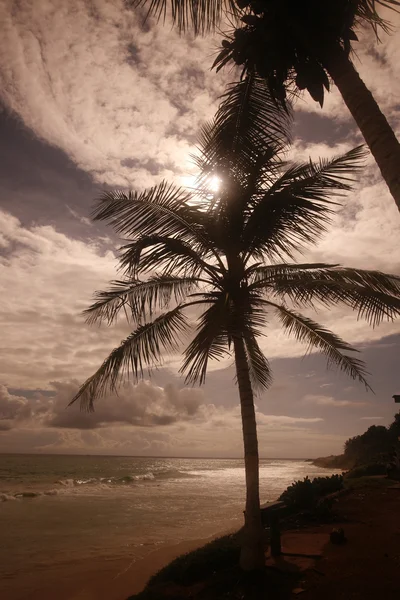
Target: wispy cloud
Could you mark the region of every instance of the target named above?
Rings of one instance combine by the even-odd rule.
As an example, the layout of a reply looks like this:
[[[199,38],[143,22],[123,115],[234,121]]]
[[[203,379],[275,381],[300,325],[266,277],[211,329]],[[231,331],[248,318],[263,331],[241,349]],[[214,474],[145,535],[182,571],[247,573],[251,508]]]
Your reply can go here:
[[[0,66],[1,95],[6,104],[16,111],[36,134],[66,151],[80,168],[91,173],[97,181],[115,186],[147,186],[164,177],[169,178],[186,173],[188,154],[200,122],[211,117],[222,89],[221,77],[211,71],[213,40],[182,37],[168,27],[141,28],[142,16],[126,8],[123,0],[90,2],[82,0],[45,0],[39,3],[16,3],[6,0],[0,9],[3,33],[0,42],[0,53],[3,57]]]
[[[347,400],[340,400],[335,398],[331,396],[319,395],[314,395],[310,394],[305,396],[304,396],[303,400],[305,403],[314,404],[319,406],[323,406],[336,407],[336,408],[352,406],[355,407],[361,407],[365,406],[366,402],[358,402]]]

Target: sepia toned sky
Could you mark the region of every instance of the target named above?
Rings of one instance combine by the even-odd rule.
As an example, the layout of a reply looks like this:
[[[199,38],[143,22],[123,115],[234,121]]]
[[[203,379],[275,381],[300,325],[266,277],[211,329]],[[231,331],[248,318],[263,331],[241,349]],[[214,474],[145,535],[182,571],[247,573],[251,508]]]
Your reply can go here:
[[[100,401],[94,414],[81,413],[78,406],[64,408],[77,389],[128,331],[122,322],[112,329],[87,327],[81,315],[93,292],[115,277],[117,238],[105,226],[89,221],[92,203],[102,190],[116,187],[142,189],[164,179],[186,183],[194,172],[190,159],[200,125],[213,115],[226,82],[236,77],[234,70],[219,75],[210,70],[218,45],[218,38],[193,39],[151,22],[143,26],[141,14],[126,9],[122,0],[18,0],[2,0],[0,10],[0,452],[46,452],[186,456],[241,456],[240,415],[232,362],[214,364],[204,389],[186,388],[178,375],[180,356],[166,357],[162,367],[138,385],[127,383],[117,396]],[[374,330],[345,309],[321,310],[315,318],[358,347],[367,363],[374,395],[339,373],[327,371],[325,362],[318,354],[303,359],[304,348],[287,338],[272,321],[262,345],[274,368],[274,385],[256,400],[261,457],[310,457],[340,452],[345,438],[362,432],[371,424],[389,424],[396,409],[391,396],[400,392],[400,322],[384,324]],[[307,261],[331,262],[400,274],[400,218],[372,160],[368,160],[355,190],[345,198],[328,233],[305,257]],[[305,96],[296,102],[295,141],[290,154],[296,160],[337,155],[362,141],[339,95],[334,91],[326,99],[323,111]],[[390,13],[395,30],[378,45],[369,31],[360,36],[355,64],[395,130],[400,135],[399,107],[400,89],[400,17]]]

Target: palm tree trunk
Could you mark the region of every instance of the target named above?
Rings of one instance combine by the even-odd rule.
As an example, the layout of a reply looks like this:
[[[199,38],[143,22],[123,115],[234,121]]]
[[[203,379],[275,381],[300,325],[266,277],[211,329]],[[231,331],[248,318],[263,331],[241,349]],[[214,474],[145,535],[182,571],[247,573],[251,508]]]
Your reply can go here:
[[[372,153],[384,179],[400,211],[400,144],[393,131],[374,98],[362,80],[350,59],[341,48],[335,48],[324,61],[324,65],[340,92],[344,100]]]
[[[246,503],[244,515],[245,519],[240,558],[240,565],[243,570],[249,571],[264,568],[265,560],[259,494],[259,464],[257,431],[253,395],[244,343],[242,338],[234,337],[235,361],[241,408],[244,450],[246,485]]]

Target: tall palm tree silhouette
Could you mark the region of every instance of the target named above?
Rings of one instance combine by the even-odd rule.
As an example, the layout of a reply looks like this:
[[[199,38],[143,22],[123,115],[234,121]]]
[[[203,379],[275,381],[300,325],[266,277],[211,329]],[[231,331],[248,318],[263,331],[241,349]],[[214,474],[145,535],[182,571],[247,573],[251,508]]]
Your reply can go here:
[[[363,362],[353,356],[354,349],[342,339],[302,313],[298,309],[344,304],[374,325],[400,314],[400,278],[374,271],[346,268],[328,264],[293,264],[295,254],[318,240],[325,230],[335,205],[331,197],[351,189],[352,176],[358,171],[364,150],[357,148],[333,160],[287,166],[283,159],[289,140],[290,114],[278,110],[264,79],[251,76],[231,87],[213,121],[202,128],[197,159],[200,174],[197,189],[187,190],[163,182],[144,192],[106,192],[96,205],[94,218],[108,223],[128,240],[121,249],[120,266],[125,276],[106,291],[98,292],[94,303],[86,312],[89,323],[105,322],[111,325],[121,313],[133,327],[132,333],[115,348],[101,366],[82,386],[72,402],[80,399],[83,408],[93,409],[94,401],[116,387],[122,376],[142,377],[144,367],[160,363],[164,353],[178,351],[184,334],[191,336],[183,352],[182,370],[188,383],[204,383],[209,360],[234,355],[242,418],[246,483],[245,523],[240,563],[243,569],[252,570],[264,565],[264,557],[259,492],[259,460],[254,399],[254,392],[269,387],[272,378],[270,365],[259,343],[265,335],[270,318],[275,314],[286,332],[327,356],[327,360],[367,386]],[[210,177],[219,176],[221,183],[219,191],[209,190]],[[193,311],[197,311],[196,322],[193,327]]]

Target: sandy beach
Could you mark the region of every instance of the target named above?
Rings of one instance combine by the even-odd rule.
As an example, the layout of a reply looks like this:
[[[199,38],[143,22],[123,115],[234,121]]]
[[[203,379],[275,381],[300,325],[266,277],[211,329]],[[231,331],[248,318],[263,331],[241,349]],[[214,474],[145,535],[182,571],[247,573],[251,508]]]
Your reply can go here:
[[[19,575],[18,582],[13,578],[3,580],[0,585],[0,597],[5,600],[59,600],[126,600],[129,596],[142,590],[150,576],[181,554],[192,551],[208,542],[213,538],[208,538],[188,541],[164,547],[150,553],[144,558],[132,561],[129,557],[121,558],[104,557],[91,560],[71,562],[60,565],[49,570],[45,566]]]

